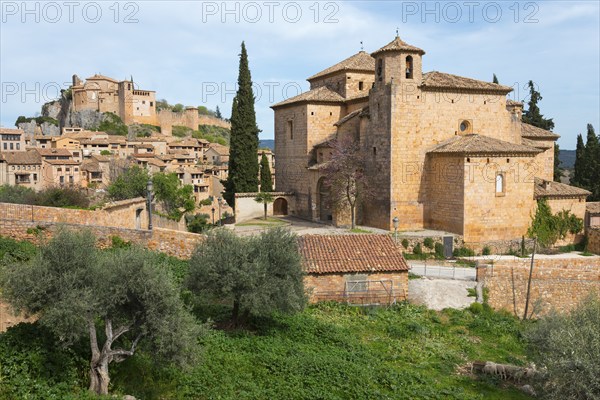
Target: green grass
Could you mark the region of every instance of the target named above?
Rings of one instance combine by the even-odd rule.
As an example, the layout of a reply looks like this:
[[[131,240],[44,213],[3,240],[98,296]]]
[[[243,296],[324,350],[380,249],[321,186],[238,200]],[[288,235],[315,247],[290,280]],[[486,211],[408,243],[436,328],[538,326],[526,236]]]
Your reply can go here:
[[[348,230],[353,233],[363,233],[368,234],[373,233],[369,230],[359,228],[356,228]]]
[[[253,329],[245,331],[214,331],[203,339],[203,361],[187,372],[167,374],[159,370],[145,376],[142,372],[153,365],[142,359],[125,361],[122,366],[128,373],[115,375],[113,381],[122,393],[129,393],[141,398],[150,398],[146,391],[160,386],[164,391],[153,395],[176,399],[370,399],[528,399],[530,398],[504,382],[487,377],[478,377],[459,373],[457,368],[473,360],[490,360],[524,365],[526,361],[520,336],[521,322],[508,315],[494,313],[480,307],[478,312],[450,310],[437,312],[406,304],[389,309],[360,309],[334,304],[319,304],[293,316],[278,315],[271,320],[256,320]],[[147,382],[141,383],[136,379],[135,367]]]
[[[241,223],[236,224],[236,226],[244,227],[245,226],[267,226],[271,227],[276,226],[280,226],[287,225],[288,223],[277,218],[269,217],[265,220],[261,217],[262,218],[257,218]]]

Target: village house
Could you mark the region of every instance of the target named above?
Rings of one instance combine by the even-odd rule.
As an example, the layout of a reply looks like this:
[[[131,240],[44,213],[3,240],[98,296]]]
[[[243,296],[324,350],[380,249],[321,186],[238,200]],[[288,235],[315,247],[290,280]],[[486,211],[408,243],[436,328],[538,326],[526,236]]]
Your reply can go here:
[[[312,220],[348,225],[348,213],[331,207],[323,169],[332,154],[327,142],[336,138],[349,138],[359,144],[364,157],[364,171],[377,194],[358,209],[359,223],[391,231],[395,217],[400,230],[434,229],[462,235],[467,244],[519,238],[527,232],[539,197],[547,198],[554,210],[567,209],[584,218],[586,190],[568,187],[572,201],[564,201],[565,190],[537,192],[534,177],[548,182],[553,179],[554,143],[559,135],[522,123],[523,104],[506,98],[512,91],[511,87],[435,71],[422,72],[424,51],[397,38],[371,54],[362,51],[308,78],[311,90],[272,106],[275,112],[275,151],[278,159],[276,172],[277,190],[295,194],[295,215]]]
[[[40,191],[44,185],[42,171],[42,159],[39,153],[35,150],[28,150],[26,151],[4,151],[0,152],[0,185],[7,185],[21,186]]]
[[[24,131],[19,129],[0,128],[0,151],[25,151],[25,138]]]
[[[304,282],[311,302],[324,301],[338,301],[364,305],[381,304],[391,304],[408,299],[408,266],[401,253],[389,235],[304,235],[299,238],[299,247],[306,276]]]

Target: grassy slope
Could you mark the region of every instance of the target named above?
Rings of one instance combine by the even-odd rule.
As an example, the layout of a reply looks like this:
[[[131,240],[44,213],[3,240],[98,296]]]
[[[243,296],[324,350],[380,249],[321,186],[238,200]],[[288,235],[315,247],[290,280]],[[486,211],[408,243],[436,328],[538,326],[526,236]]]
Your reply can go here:
[[[520,338],[522,323],[508,315],[483,310],[478,312],[447,310],[440,313],[404,303],[391,309],[366,310],[333,304],[319,304],[293,316],[277,316],[273,319],[255,321],[253,330],[227,332],[214,330],[202,339],[202,363],[184,371],[156,365],[144,351],[142,342],[139,354],[120,364],[111,366],[112,392],[136,395],[140,399],[454,399],[523,399],[529,398],[503,382],[488,378],[475,378],[457,372],[457,367],[474,360],[487,360],[517,364],[525,364],[524,344]],[[48,345],[48,334],[35,325],[28,328],[18,327],[0,335],[0,399],[24,398],[86,398],[88,348],[85,340],[73,351]],[[0,256],[26,260],[36,253],[33,246],[0,237]],[[176,278],[179,282],[187,269],[185,262],[167,258]],[[208,314],[218,321],[228,317],[226,309],[213,310],[198,316],[203,321]],[[48,367],[52,362],[60,364],[61,373],[53,373]]]
[[[523,399],[530,398],[508,385],[490,378],[477,379],[457,373],[457,366],[476,359],[524,364],[523,346],[519,339],[519,322],[508,316],[492,313],[473,314],[469,311],[447,311],[440,313],[409,305],[402,305],[394,309],[365,312],[355,308],[327,304],[311,307],[297,316],[279,316],[273,321],[259,323],[253,332],[214,332],[204,339],[203,363],[185,374],[160,374],[147,377],[147,384],[131,386],[137,368],[146,368],[139,361],[124,366],[130,373],[114,378],[122,393],[132,393],[144,398],[158,396],[157,389],[163,398],[190,399],[452,399]],[[157,385],[152,393],[146,392],[150,383]]]

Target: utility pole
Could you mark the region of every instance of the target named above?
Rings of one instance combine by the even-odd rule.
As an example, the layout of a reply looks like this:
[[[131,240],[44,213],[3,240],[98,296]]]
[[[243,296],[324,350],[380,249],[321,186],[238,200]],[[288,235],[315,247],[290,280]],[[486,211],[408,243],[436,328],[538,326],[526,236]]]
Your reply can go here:
[[[534,258],[536,250],[537,240],[537,238],[534,238],[533,252],[532,253],[530,267],[529,275],[528,280],[526,298],[525,309],[524,311],[523,320],[527,319],[529,305],[530,299],[530,293],[531,287],[532,275],[534,264]]]

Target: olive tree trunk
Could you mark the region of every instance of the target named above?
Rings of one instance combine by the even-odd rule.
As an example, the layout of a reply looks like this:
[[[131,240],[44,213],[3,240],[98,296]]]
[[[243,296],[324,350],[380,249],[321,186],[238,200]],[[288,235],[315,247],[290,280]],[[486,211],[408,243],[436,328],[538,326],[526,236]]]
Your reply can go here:
[[[108,367],[111,362],[120,362],[133,355],[135,351],[137,344],[141,338],[140,334],[133,342],[130,350],[118,349],[112,349],[112,345],[118,338],[131,329],[129,326],[123,326],[113,332],[112,322],[109,318],[105,320],[106,341],[101,349],[99,348],[95,324],[93,318],[88,320],[91,352],[92,354],[90,364],[90,383],[89,390],[99,395],[107,395],[110,381],[109,371]]]

